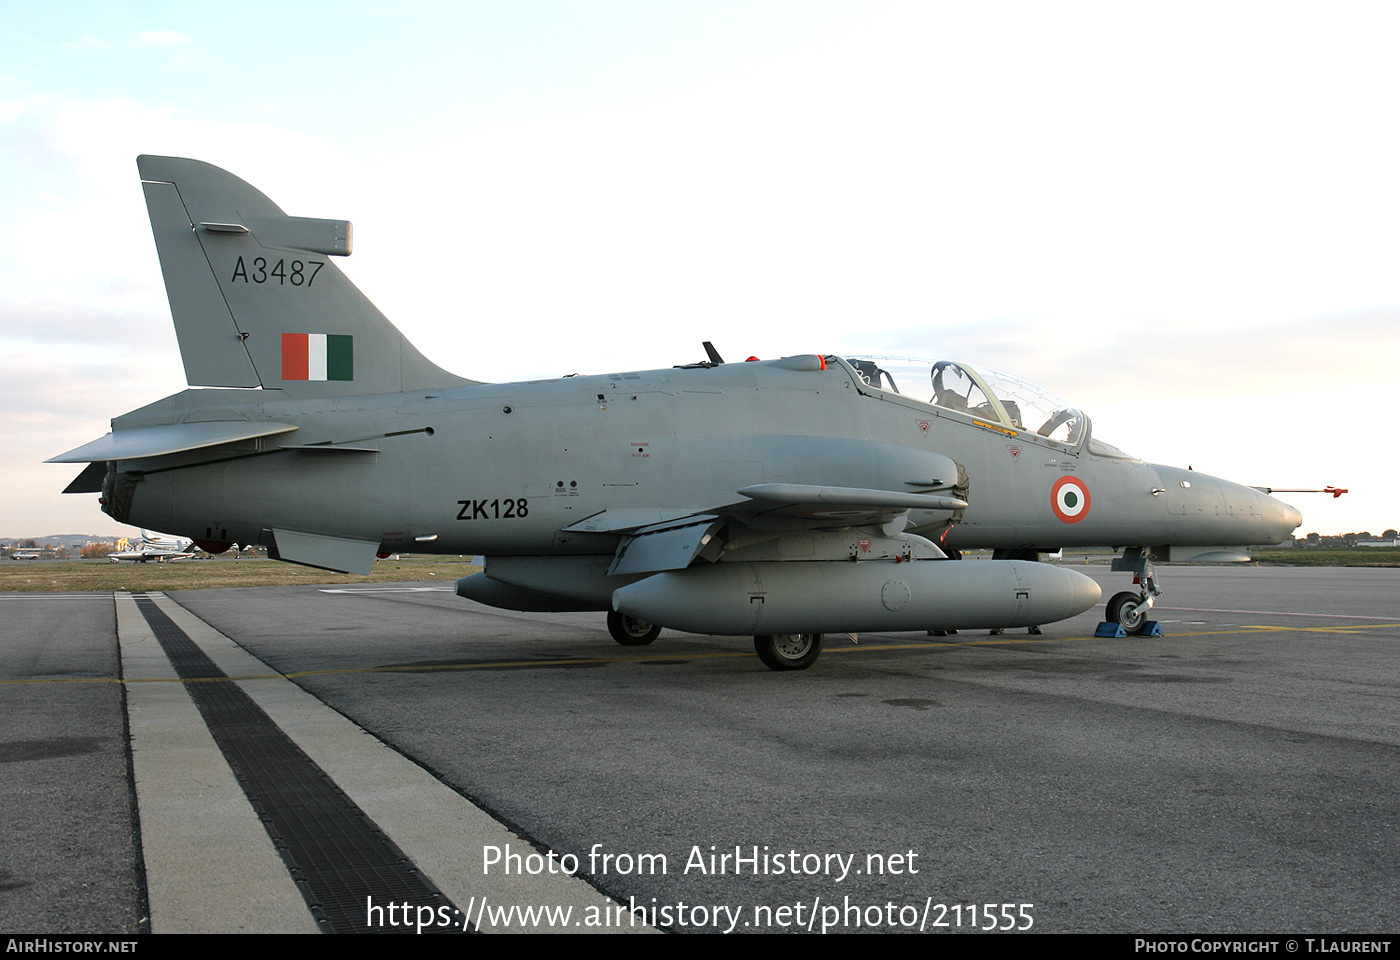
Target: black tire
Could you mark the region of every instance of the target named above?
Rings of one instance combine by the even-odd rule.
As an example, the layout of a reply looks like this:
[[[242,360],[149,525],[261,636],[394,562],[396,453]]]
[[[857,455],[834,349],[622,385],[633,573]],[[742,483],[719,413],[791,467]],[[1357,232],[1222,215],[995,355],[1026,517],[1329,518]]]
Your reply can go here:
[[[1128,634],[1139,635],[1145,630],[1148,619],[1146,611],[1134,612],[1134,607],[1141,602],[1141,597],[1137,594],[1125,591],[1114,595],[1106,605],[1105,612],[1106,621],[1119,623]]]
[[[609,611],[607,615],[607,625],[612,638],[618,643],[624,646],[642,646],[652,643],[659,635],[661,626],[614,611]]]
[[[754,637],[755,648],[759,657],[766,666],[775,671],[801,670],[810,667],[819,657],[823,646],[824,634],[761,635]]]

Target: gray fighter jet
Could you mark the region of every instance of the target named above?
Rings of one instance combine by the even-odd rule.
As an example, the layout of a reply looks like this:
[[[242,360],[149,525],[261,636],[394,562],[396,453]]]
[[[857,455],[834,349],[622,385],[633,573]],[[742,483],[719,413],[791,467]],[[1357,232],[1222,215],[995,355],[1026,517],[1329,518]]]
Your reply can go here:
[[[90,464],[65,492],[101,492],[102,510],[121,522],[178,532],[212,553],[234,544],[263,544],[274,558],[337,571],[368,572],[376,556],[401,551],[485,555],[485,570],[457,582],[460,596],[517,611],[605,610],[612,637],[626,645],[649,644],[663,627],[704,634],[751,635],[764,662],[774,669],[804,669],[817,659],[825,633],[1029,627],[1078,615],[1100,600],[1100,587],[1076,571],[1036,561],[1041,553],[1090,545],[1126,548],[1114,566],[1134,574],[1139,587],[1109,600],[1107,618],[1140,630],[1159,591],[1152,557],[1235,556],[1243,545],[1281,542],[1302,520],[1297,510],[1254,489],[1186,470],[1146,463],[1096,438],[1086,415],[1025,382],[958,362],[812,354],[728,364],[706,343],[707,360],[671,368],[510,384],[485,384],[446,373],[423,357],[329,259],[352,252],[349,222],[288,216],[263,194],[220,168],[192,160],[143,155],[138,162],[188,382],[192,388],[112,420],[112,433],[49,461]],[[957,560],[969,548],[993,548],[993,559]]]

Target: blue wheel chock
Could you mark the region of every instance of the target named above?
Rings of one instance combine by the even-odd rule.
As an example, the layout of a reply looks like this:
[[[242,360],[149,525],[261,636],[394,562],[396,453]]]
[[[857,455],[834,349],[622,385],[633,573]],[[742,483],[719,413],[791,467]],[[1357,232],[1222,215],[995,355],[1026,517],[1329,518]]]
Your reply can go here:
[[[1115,638],[1124,638],[1128,636],[1122,625],[1116,622],[1105,621],[1100,623],[1095,631],[1094,637]],[[1147,621],[1139,635],[1146,637],[1163,637],[1164,633],[1158,621]]]

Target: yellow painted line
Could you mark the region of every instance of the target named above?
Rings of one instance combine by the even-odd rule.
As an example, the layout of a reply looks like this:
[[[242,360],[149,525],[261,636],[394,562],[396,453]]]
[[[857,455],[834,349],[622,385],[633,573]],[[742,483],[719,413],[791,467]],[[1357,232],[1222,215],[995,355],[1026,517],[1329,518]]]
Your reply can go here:
[[[339,668],[207,678],[144,678],[124,680],[114,677],[88,678],[38,678],[19,680],[0,680],[0,686],[35,684],[94,683],[120,683],[125,684],[226,682],[371,673],[424,673],[508,668],[557,667],[755,657],[756,653],[749,651],[701,652],[628,656],[492,661],[473,663]],[[825,648],[822,655],[866,652],[1052,643],[1067,643],[1101,638],[1090,635],[1063,637],[1025,635],[974,640],[934,640],[900,643],[859,643]],[[1265,633],[1302,632],[1354,635],[1373,630],[1400,628],[1400,622],[1345,626],[1303,627],[1264,625],[1247,625],[1236,629],[1172,633],[1162,639],[1171,639]],[[1136,639],[1130,635],[1121,640]]]
[[[0,680],[0,686],[37,684],[88,683],[124,683],[120,678],[112,677],[100,677],[96,678],[36,678],[17,680]]]

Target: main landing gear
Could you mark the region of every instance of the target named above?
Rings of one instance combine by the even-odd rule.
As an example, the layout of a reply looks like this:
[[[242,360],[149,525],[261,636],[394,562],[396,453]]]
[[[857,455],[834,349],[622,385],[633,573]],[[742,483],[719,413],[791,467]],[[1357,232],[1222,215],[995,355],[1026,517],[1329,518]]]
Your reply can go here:
[[[625,646],[642,646],[652,643],[659,635],[661,627],[653,623],[610,610],[607,615],[607,625],[612,638],[618,643]]]
[[[1134,583],[1141,585],[1138,593],[1127,591],[1116,593],[1106,604],[1105,621],[1119,624],[1129,635],[1140,635],[1149,630],[1149,613],[1157,597],[1162,595],[1150,557],[1149,548],[1133,547],[1125,550],[1123,557],[1114,557],[1111,567],[1112,571],[1125,571],[1134,573]]]
[[[820,657],[825,635],[818,633],[807,634],[765,635],[755,636],[754,641],[756,652],[762,662],[771,669],[777,671],[803,670],[812,665]]]
[[[763,663],[774,671],[789,671],[806,669],[816,662],[823,648],[824,634],[761,635],[754,637],[755,650]],[[661,626],[611,610],[607,615],[607,624],[610,635],[618,643],[625,646],[643,646],[651,643],[659,636]]]

